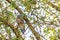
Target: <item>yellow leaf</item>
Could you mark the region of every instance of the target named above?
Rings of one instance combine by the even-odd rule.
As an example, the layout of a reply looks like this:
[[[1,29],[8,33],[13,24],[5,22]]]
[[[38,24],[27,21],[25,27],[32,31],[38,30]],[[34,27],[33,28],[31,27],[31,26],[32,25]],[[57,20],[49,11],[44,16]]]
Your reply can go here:
[[[60,7],[60,2],[58,2],[58,7]]]
[[[26,8],[27,11],[30,11],[31,9],[31,5],[27,5]]]

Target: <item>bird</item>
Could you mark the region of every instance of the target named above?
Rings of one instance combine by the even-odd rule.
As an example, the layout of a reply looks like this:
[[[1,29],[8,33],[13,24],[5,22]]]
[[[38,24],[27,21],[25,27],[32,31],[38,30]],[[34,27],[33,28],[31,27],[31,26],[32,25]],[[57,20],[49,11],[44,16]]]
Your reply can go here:
[[[18,15],[16,20],[18,24],[18,26],[19,26],[22,33],[24,34],[25,33],[25,29],[23,17],[22,15]]]

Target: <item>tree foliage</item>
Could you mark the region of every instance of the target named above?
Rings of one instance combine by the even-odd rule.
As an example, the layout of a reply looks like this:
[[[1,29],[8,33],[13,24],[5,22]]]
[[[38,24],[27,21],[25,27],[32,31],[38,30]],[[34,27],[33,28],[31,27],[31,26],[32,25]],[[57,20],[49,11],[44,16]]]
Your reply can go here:
[[[3,40],[7,40],[5,39],[12,40],[28,40],[30,39],[26,39],[27,37],[31,39],[30,40],[37,40],[35,39],[40,40],[45,40],[43,39],[48,40],[59,40],[60,38],[60,0],[0,0],[0,39]],[[20,19],[18,19],[20,23],[17,22],[17,17],[18,15],[22,15],[20,17]],[[25,30],[24,34],[22,33],[21,28],[22,26]],[[19,24],[21,25],[18,25]],[[30,32],[27,32],[28,31]],[[28,35],[30,36],[27,36]]]

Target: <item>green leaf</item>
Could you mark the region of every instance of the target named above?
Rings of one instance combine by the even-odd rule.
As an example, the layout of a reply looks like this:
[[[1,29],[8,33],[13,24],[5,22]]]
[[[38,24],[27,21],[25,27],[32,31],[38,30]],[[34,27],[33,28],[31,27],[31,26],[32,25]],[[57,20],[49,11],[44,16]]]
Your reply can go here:
[[[11,5],[10,6],[10,7],[13,11],[15,8]]]
[[[58,29],[58,33],[60,33],[60,29]]]
[[[40,20],[44,21],[44,18],[46,17],[41,17]]]
[[[45,4],[49,2],[49,0],[43,0],[41,1]]]
[[[15,5],[15,1],[12,1],[11,4],[14,8]]]
[[[55,35],[51,36],[50,35],[50,40],[57,40]]]
[[[7,17],[12,18],[16,19],[15,18],[13,12],[9,11],[7,11]]]
[[[58,2],[58,7],[60,7],[60,2]]]
[[[9,11],[7,11],[7,15],[9,16],[13,16],[13,12]]]
[[[46,33],[47,32],[47,28],[44,28],[44,32]]]
[[[30,12],[31,8],[31,5],[28,4],[26,7],[26,11]]]
[[[12,40],[17,40],[17,38],[13,38]]]
[[[32,0],[31,3],[32,4],[36,5],[35,4],[37,3],[36,0]]]
[[[58,13],[59,15],[60,17],[60,12]]]
[[[3,23],[4,22],[0,22],[0,27]]]
[[[11,5],[12,10],[13,10],[17,7],[17,3],[16,5],[14,0],[13,2],[12,0]]]
[[[0,3],[0,8],[3,7],[2,3]]]

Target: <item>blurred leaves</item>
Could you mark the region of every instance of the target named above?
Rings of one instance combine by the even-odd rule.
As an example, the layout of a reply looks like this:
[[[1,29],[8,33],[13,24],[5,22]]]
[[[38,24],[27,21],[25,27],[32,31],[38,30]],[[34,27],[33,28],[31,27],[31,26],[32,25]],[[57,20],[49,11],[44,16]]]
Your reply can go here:
[[[60,29],[58,29],[58,33],[60,33]]]
[[[9,3],[8,4],[9,6],[8,7],[11,8],[12,10],[11,10],[7,8],[8,9],[3,12],[3,15],[2,12],[0,13],[0,25],[2,25],[3,24],[3,22],[1,22],[1,21],[4,21],[4,20],[8,19],[11,23],[13,20],[15,20],[15,16],[14,15],[15,13],[12,12],[14,11],[15,8],[14,7],[17,7],[17,5],[15,5],[16,2],[18,4],[20,2],[20,5],[18,5],[18,6],[21,6],[22,7],[22,6],[25,7],[25,11],[27,11],[30,14],[26,15],[27,13],[25,13],[21,15],[21,19],[26,19],[27,18],[27,16],[30,16],[30,22],[31,20],[36,20],[33,17],[32,18],[30,12],[32,11],[32,9],[35,10],[32,12],[32,15],[34,13],[34,15],[36,15],[37,16],[38,23],[37,26],[41,27],[41,25],[43,26],[43,25],[46,25],[46,24],[43,23],[45,22],[45,18],[47,18],[47,20],[46,21],[49,20],[48,23],[50,23],[51,25],[49,25],[47,24],[47,27],[44,28],[43,30],[46,35],[50,34],[51,36],[49,36],[50,40],[58,40],[56,39],[56,30],[53,27],[51,27],[51,25],[53,25],[54,24],[54,20],[51,21],[48,17],[50,17],[52,15],[53,16],[53,19],[55,19],[56,16],[58,14],[60,16],[60,11],[56,10],[56,12],[58,11],[58,13],[55,13],[55,11],[54,10],[55,10],[54,6],[50,4],[50,5],[47,3],[50,2],[50,0],[42,0],[38,2],[37,0],[20,0],[18,1],[18,0],[16,0],[11,2],[11,5],[9,5]],[[46,11],[46,17],[42,17],[40,16],[41,15],[40,12],[43,12],[40,10],[40,8],[44,9],[44,11]],[[7,31],[8,34],[11,34],[11,31],[10,28],[7,26],[5,27]],[[12,40],[21,40],[19,38],[15,38],[16,37],[12,38]],[[3,2],[2,3],[0,2],[0,8],[3,7]],[[60,8],[60,2],[57,3],[58,8]],[[60,29],[58,30],[58,34],[60,34]],[[58,20],[56,21],[57,22],[57,24],[60,24]],[[37,23],[37,21],[33,23],[35,25]],[[44,21],[42,24],[40,24],[41,21]],[[39,8],[37,9],[36,6],[38,7],[39,6]],[[2,11],[2,9],[4,9],[4,8],[2,8],[0,11]],[[19,14],[18,12],[16,16]],[[55,14],[55,16],[53,16],[53,14]],[[43,7],[46,7],[46,8],[43,8]],[[33,9],[33,8],[36,8],[36,9]],[[38,14],[38,11],[39,11],[39,14]],[[47,4],[46,6],[45,4]],[[46,10],[48,10],[47,12]],[[57,17],[57,19],[59,18]],[[2,13],[2,16],[1,16]],[[44,14],[42,15],[43,16]],[[23,5],[21,6],[21,5]],[[47,9],[45,10],[45,9]],[[6,13],[5,12],[6,11]],[[34,12],[34,11],[36,11]],[[52,11],[54,11],[52,12]],[[48,27],[48,26],[50,26]],[[20,32],[20,30],[19,31]],[[0,35],[0,36],[2,36]],[[1,0],[0,0],[1,1]],[[57,1],[57,0],[56,0]],[[55,2],[54,3],[55,3]],[[43,5],[44,4],[44,5]],[[5,5],[6,6],[6,5]],[[48,5],[48,6],[47,5]],[[47,7],[46,7],[47,6]],[[53,6],[53,7],[52,7]],[[39,10],[38,10],[39,9]],[[53,9],[54,9],[54,10]],[[38,11],[37,10],[38,10]],[[23,11],[24,12],[24,11]],[[54,13],[53,13],[54,12]],[[38,16],[39,15],[39,16]],[[29,18],[29,17],[28,17]],[[15,26],[15,25],[14,25]],[[57,26],[58,27],[58,26]]]
[[[26,11],[30,12],[31,10],[31,6],[36,5],[37,1],[36,3],[36,0],[20,0],[23,5],[26,6]]]
[[[58,7],[60,7],[60,2],[58,2]]]
[[[49,0],[43,0],[41,1],[45,4],[49,2]]]
[[[18,38],[14,38],[11,40],[21,40]]]
[[[27,5],[26,7],[26,11],[30,12],[31,9],[31,5]]]
[[[13,11],[15,8],[13,8],[18,6],[15,4],[15,1],[12,1],[10,6]]]
[[[5,25],[5,29],[6,31],[10,36],[11,32],[10,27]]]
[[[50,40],[57,40],[56,36],[54,35],[55,36],[50,36]]]
[[[53,28],[49,27],[45,28],[44,27],[44,32],[48,34],[54,33],[53,34],[57,31]]]
[[[44,21],[45,17],[41,17],[40,20]]]
[[[6,40],[4,36],[2,36],[4,35],[0,33],[0,40]]]
[[[0,3],[0,7],[1,9],[3,5],[1,4],[3,3]]]
[[[19,0],[22,2],[20,3],[24,3],[22,4],[26,6],[28,4],[32,4],[30,5],[34,4],[35,5],[36,4],[36,0]]]
[[[6,16],[6,18],[7,16],[9,20],[11,18],[15,19],[13,12],[9,11],[5,12],[7,13]]]

